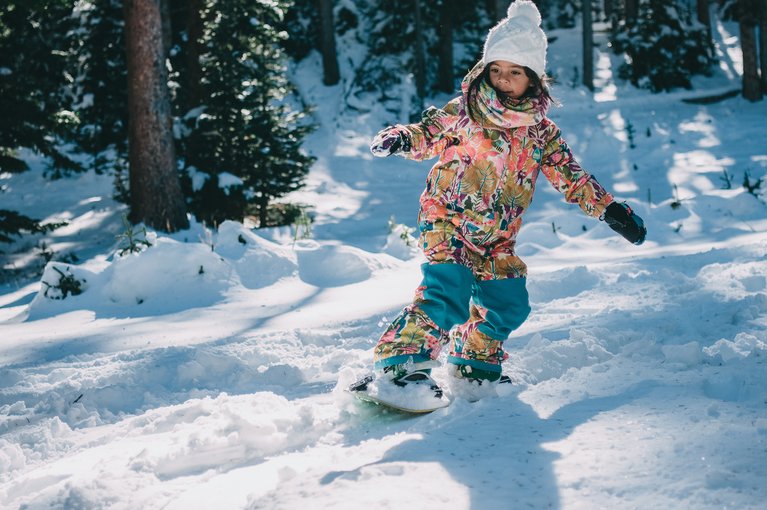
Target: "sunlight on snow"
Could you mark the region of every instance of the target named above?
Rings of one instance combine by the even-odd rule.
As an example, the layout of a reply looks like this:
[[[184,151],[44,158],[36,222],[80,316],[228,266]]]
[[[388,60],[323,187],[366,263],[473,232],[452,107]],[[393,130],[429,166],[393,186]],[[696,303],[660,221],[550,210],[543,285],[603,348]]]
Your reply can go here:
[[[719,22],[716,25],[716,30],[721,38],[725,48],[716,47],[716,54],[722,70],[730,80],[734,79],[743,74],[742,53],[739,42],[737,37],[729,33],[723,23]],[[726,53],[727,58],[724,57]]]
[[[595,88],[594,99],[597,103],[617,100],[617,87],[613,80],[612,67],[608,53],[599,52],[597,60],[595,64]]]
[[[732,158],[726,157],[718,159],[712,153],[705,151],[693,151],[689,152],[672,154],[674,162],[668,173],[670,183],[685,183],[687,187],[700,192],[710,191],[719,187],[718,183],[714,184],[712,180],[717,181],[724,171],[733,166],[735,162]]]
[[[693,121],[687,121],[679,123],[679,129],[680,133],[699,133],[703,136],[698,143],[699,146],[703,148],[709,148],[718,146],[721,144],[721,140],[715,135],[715,128],[713,124],[713,119],[707,114],[700,112],[695,117]]]

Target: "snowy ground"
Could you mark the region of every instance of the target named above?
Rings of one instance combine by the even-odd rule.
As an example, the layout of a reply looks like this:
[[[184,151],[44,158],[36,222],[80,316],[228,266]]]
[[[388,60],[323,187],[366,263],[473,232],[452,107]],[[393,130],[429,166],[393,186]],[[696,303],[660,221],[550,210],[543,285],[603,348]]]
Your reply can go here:
[[[747,170],[753,180],[767,175],[767,101],[752,104],[736,98],[709,105],[688,104],[681,99],[738,88],[739,67],[727,27],[718,27],[723,67],[714,77],[697,81],[698,90],[650,96],[613,80],[614,58],[599,48],[596,95],[567,85],[572,62],[580,62],[578,32],[561,32],[549,52],[564,107],[551,112],[583,164],[646,220],[650,237],[636,248],[564,202],[543,180],[521,233],[520,251],[530,267],[531,319],[506,342],[512,357],[504,369],[518,383],[497,397],[471,403],[458,399],[448,408],[414,419],[355,402],[342,389],[370,368],[372,346],[385,325],[409,299],[419,280],[419,256],[386,230],[389,217],[412,227],[428,163],[371,159],[366,142],[388,119],[378,110],[338,118],[340,87],[327,89],[305,78],[304,95],[321,105],[316,117],[324,124],[308,144],[318,161],[306,189],[293,198],[314,205],[316,217],[312,238],[294,243],[287,229],[260,236],[234,222],[213,233],[198,226],[177,236],[150,236],[155,245],[139,255],[115,255],[122,211],[110,198],[111,179],[92,175],[46,183],[37,172],[1,178],[4,206],[40,218],[69,220],[71,225],[48,238],[53,251],[78,253],[79,263],[49,265],[42,280],[55,286],[61,272],[85,281],[83,294],[56,301],[40,282],[17,281],[0,289],[0,508],[250,508],[570,508],[763,508],[767,492],[767,205],[740,185]],[[296,73],[317,76],[318,62],[309,60]],[[724,189],[725,171],[732,179],[732,189]]]

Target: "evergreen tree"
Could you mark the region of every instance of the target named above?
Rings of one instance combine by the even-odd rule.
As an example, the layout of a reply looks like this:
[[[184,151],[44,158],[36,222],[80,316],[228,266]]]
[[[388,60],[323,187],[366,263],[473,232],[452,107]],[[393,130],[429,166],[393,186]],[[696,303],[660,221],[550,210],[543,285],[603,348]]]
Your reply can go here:
[[[0,120],[0,172],[20,173],[29,169],[19,154],[20,149],[27,149],[45,157],[50,177],[58,177],[82,168],[63,151],[62,147],[71,137],[77,123],[74,114],[63,107],[66,103],[63,92],[63,84],[72,77],[67,74],[67,47],[65,35],[73,26],[70,2],[51,0],[5,1],[0,8]],[[56,226],[43,226],[36,220],[14,211],[0,210],[0,242],[12,242],[12,236],[49,231]]]
[[[440,55],[445,51],[441,46],[446,39],[440,25],[441,15],[446,0],[427,2],[412,0],[378,0],[362,7],[361,12],[368,24],[366,32],[367,38],[368,56],[362,68],[358,70],[353,92],[357,95],[372,93],[393,113],[400,113],[403,103],[419,104],[416,87],[416,77],[426,94],[448,89],[444,79],[440,79],[440,65],[448,65]],[[496,22],[494,18],[494,3],[472,2],[460,4],[460,14],[452,19],[452,44],[461,51],[455,53],[452,65],[452,76],[459,81],[480,57],[487,30]],[[416,7],[420,18],[420,37],[423,42],[425,61],[419,65],[418,47],[419,43],[419,31],[416,22]],[[420,116],[420,109],[416,107],[409,112],[411,116]],[[403,81],[412,76],[413,80],[412,86],[403,86]]]
[[[76,112],[80,121],[77,139],[81,150],[91,156],[90,167],[98,173],[114,171],[118,198],[127,202],[127,190],[124,184],[127,167],[127,126],[128,122],[127,99],[127,68],[122,0],[94,0],[79,2],[75,12],[80,21],[80,28],[73,36],[75,73],[77,77],[73,91]]]
[[[321,25],[320,12],[318,8],[318,0],[295,0],[285,12],[281,25],[290,36],[282,40],[281,44],[289,57],[296,61],[302,60],[313,50],[320,50],[320,29]]]
[[[257,216],[261,227],[270,225],[269,206],[272,200],[300,188],[313,160],[300,151],[302,140],[311,128],[304,120],[307,111],[295,109],[287,102],[293,90],[287,78],[282,40],[286,36],[280,29],[286,1],[254,2],[246,0],[206,0],[202,14],[205,27],[199,42],[200,54],[202,105],[185,113],[183,120],[185,127],[181,148],[186,175],[184,181],[190,209],[200,219],[214,224],[226,219],[240,220],[251,214]]]
[[[648,0],[639,6],[639,17],[631,24],[624,24],[623,30],[613,42],[616,51],[625,52],[628,61],[619,68],[619,76],[630,81],[636,86],[649,89],[654,92],[667,91],[678,87],[691,88],[691,77],[696,74],[708,74],[713,58],[707,40],[707,35],[704,27],[690,19],[689,11],[681,12],[677,7],[677,0]]]
[[[27,170],[27,164],[17,155],[20,148],[30,149],[47,158],[51,176],[59,177],[70,171],[81,170],[80,166],[64,153],[62,146],[71,139],[77,118],[63,106],[67,104],[63,92],[63,84],[72,78],[67,72],[68,49],[66,35],[74,25],[71,3],[64,0],[5,1],[0,9],[0,120],[0,171],[19,172]]]

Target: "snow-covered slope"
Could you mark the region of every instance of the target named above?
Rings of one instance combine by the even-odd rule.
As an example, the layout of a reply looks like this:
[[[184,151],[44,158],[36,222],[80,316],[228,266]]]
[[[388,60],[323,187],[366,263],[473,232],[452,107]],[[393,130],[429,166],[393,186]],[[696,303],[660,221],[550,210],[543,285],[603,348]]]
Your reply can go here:
[[[285,229],[259,234],[230,221],[212,233],[199,225],[176,236],[149,236],[154,245],[140,254],[115,254],[122,210],[109,199],[110,179],[93,175],[46,184],[38,172],[3,178],[9,207],[40,218],[69,218],[71,226],[52,235],[51,246],[87,254],[78,263],[49,265],[41,283],[4,287],[0,300],[0,508],[397,508],[761,508],[767,498],[767,366],[767,205],[740,185],[747,170],[753,180],[766,175],[767,102],[751,104],[737,98],[710,105],[687,104],[681,99],[738,86],[738,78],[723,71],[698,83],[699,89],[654,96],[614,81],[612,56],[598,48],[598,89],[595,95],[566,84],[573,62],[578,62],[578,32],[562,31],[549,53],[561,85],[554,90],[565,106],[551,112],[584,166],[621,199],[628,200],[649,225],[648,242],[636,248],[565,202],[543,180],[520,236],[520,252],[530,267],[531,318],[506,343],[512,357],[503,368],[517,383],[497,397],[471,403],[458,399],[448,408],[414,419],[355,402],[342,388],[370,369],[371,349],[384,326],[410,298],[419,280],[419,256],[397,232],[388,233],[389,219],[412,227],[428,165],[396,159],[372,160],[366,148],[372,134],[391,119],[378,108],[355,116],[338,114],[343,90],[318,84],[319,59],[308,59],[296,72],[322,126],[307,146],[319,159],[306,188],[291,198],[314,206],[313,238],[295,241]],[[54,300],[62,274],[82,282],[82,294]]]

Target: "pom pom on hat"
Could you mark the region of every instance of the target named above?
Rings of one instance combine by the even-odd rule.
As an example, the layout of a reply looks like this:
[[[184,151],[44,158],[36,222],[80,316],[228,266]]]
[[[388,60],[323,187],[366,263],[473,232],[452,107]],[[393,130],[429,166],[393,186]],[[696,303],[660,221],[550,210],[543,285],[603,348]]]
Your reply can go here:
[[[511,18],[517,16],[525,17],[531,20],[536,26],[540,26],[542,19],[536,5],[532,1],[518,0],[511,3],[507,11],[507,18]]]
[[[518,65],[529,67],[540,77],[545,73],[547,42],[546,36],[540,26],[542,19],[537,7],[531,0],[516,0],[509,6],[506,18],[502,20],[489,32],[484,46],[483,61],[485,65],[497,60],[509,61]]]

